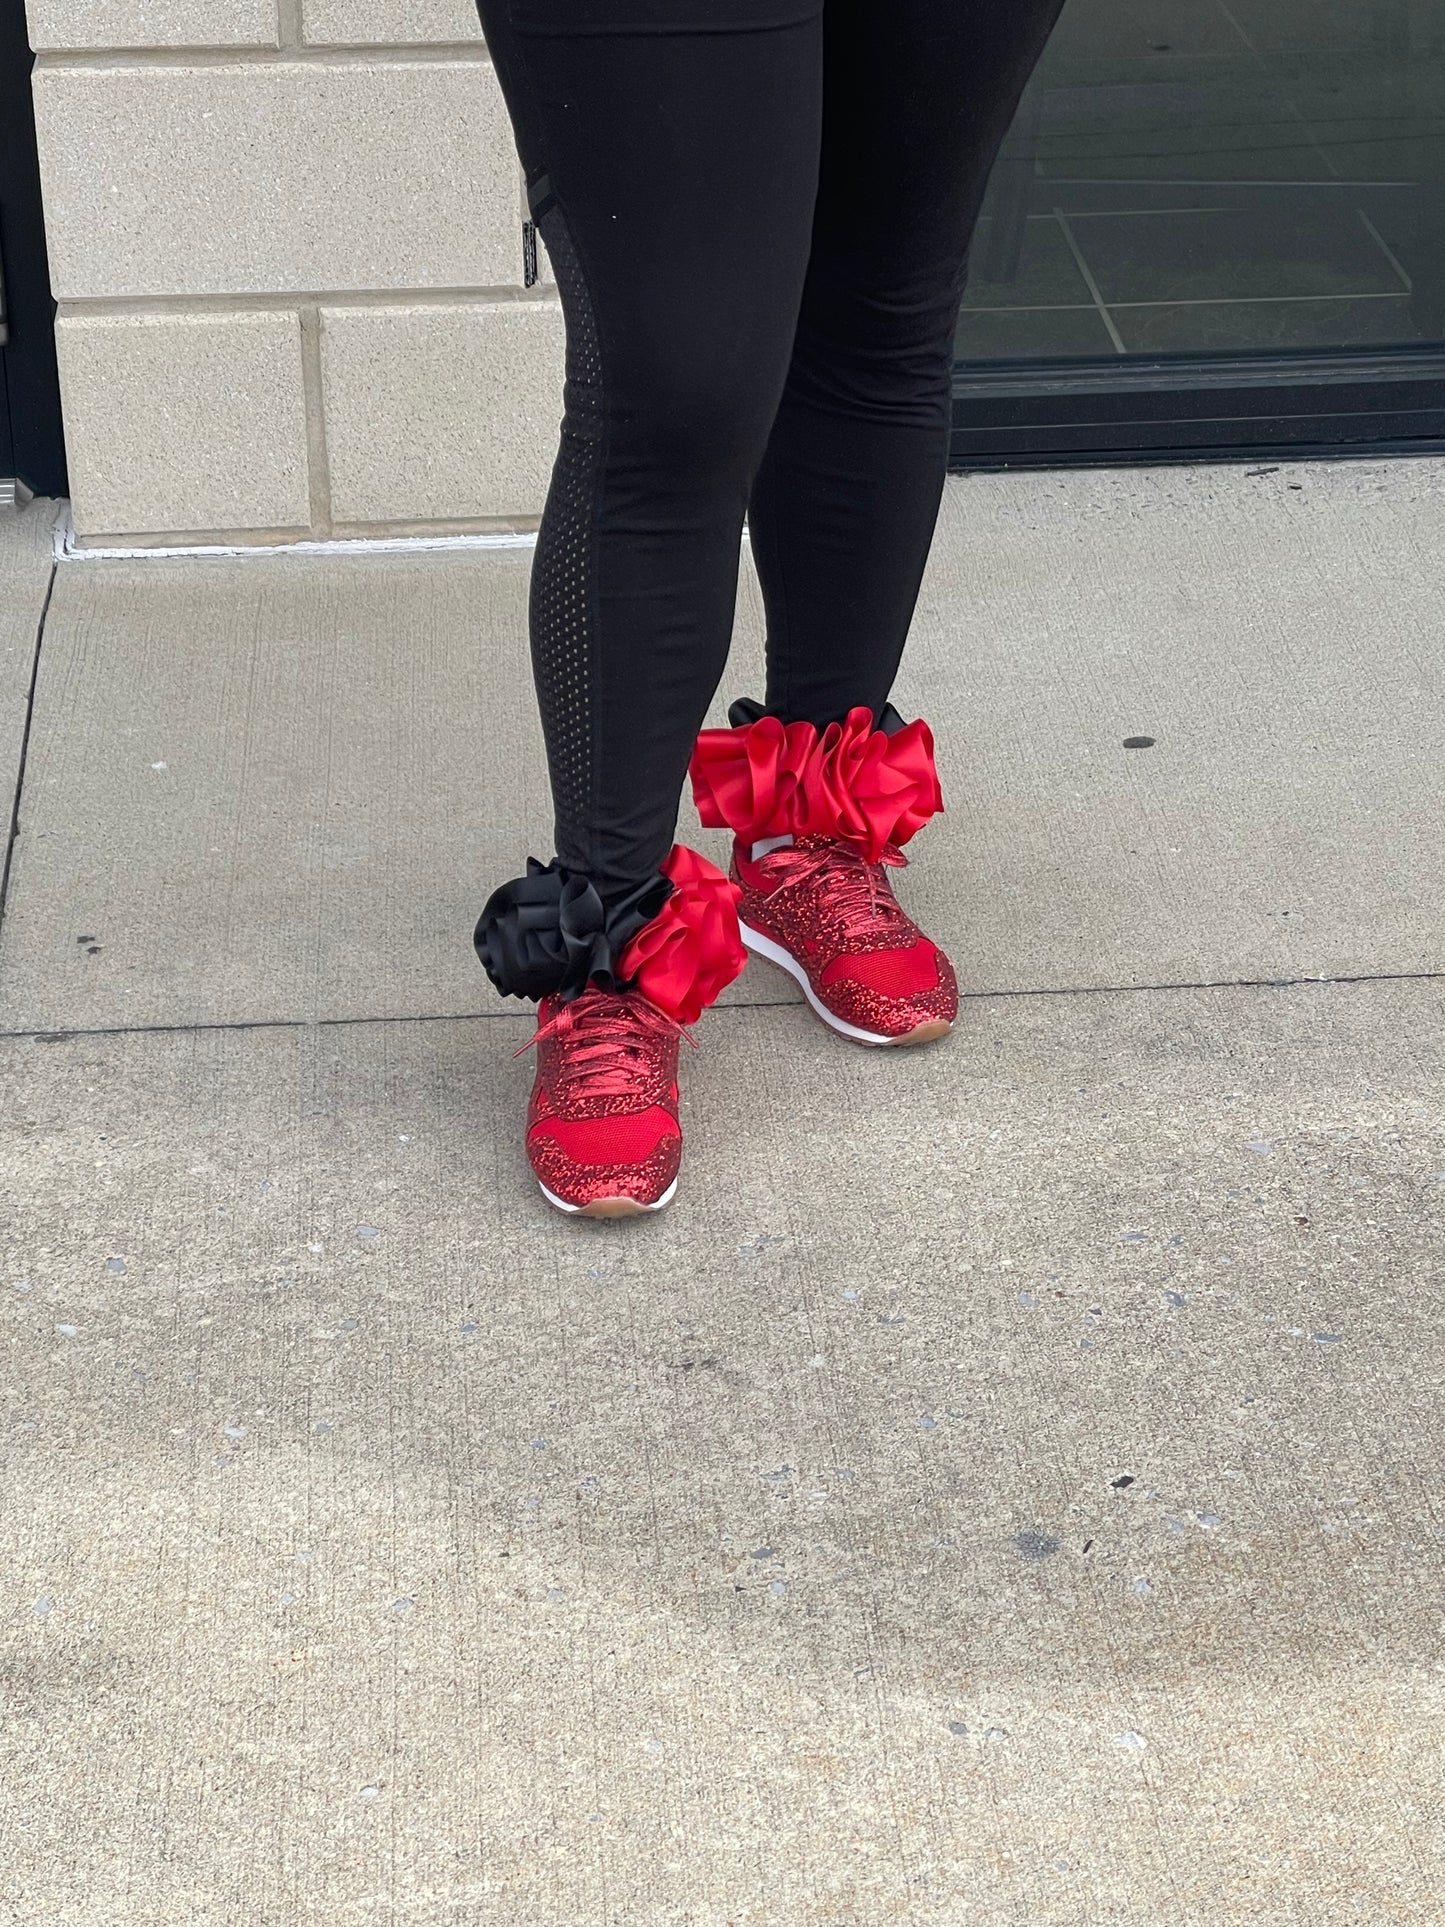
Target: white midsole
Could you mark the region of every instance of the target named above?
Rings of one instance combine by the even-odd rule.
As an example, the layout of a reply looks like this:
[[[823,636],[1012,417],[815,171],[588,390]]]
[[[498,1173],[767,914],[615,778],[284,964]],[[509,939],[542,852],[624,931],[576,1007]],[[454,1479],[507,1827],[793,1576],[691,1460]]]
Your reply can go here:
[[[846,1022],[826,1007],[815,993],[804,969],[789,952],[774,940],[741,921],[740,932],[745,946],[785,970],[799,985],[812,1008],[822,1020],[835,1030],[860,1042],[877,1046],[888,1046],[897,1041],[890,1036],[872,1033]]]
[[[567,1202],[558,1197],[538,1180],[540,1190],[547,1201],[560,1211],[569,1214],[582,1214],[588,1207],[578,1206]],[[651,1204],[638,1204],[639,1211],[651,1212],[661,1210],[672,1201],[677,1189],[678,1179],[675,1178],[660,1197]],[[593,1203],[604,1201],[595,1199]]]

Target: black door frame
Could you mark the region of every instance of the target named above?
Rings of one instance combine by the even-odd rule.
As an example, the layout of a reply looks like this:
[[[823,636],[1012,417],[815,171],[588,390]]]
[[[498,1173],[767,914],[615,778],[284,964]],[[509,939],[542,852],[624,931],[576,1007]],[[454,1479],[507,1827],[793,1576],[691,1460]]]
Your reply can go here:
[[[961,364],[956,373],[951,464],[957,469],[1160,463],[1184,460],[1337,457],[1445,450],[1445,345],[1414,348],[1278,356],[1230,355],[1064,363]]]
[[[0,244],[8,338],[0,349],[0,473],[14,475],[37,495],[64,496],[68,491],[54,332],[55,305],[50,289],[31,87],[32,53],[28,45],[24,9],[19,0],[0,0]]]

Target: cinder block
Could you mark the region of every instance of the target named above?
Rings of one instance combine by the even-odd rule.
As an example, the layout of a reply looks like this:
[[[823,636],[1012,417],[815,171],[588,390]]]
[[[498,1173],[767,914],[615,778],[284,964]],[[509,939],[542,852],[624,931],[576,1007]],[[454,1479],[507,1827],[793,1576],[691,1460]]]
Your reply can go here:
[[[165,66],[103,71],[54,66],[37,71],[36,92],[53,287],[61,300],[106,296],[493,287],[517,283],[522,272],[517,169],[509,124],[491,64],[475,59],[415,62],[378,58],[376,65],[337,61]]]
[[[561,409],[564,339],[560,308],[551,301],[500,301],[444,305],[322,310],[322,375],[333,516],[339,522],[385,523],[536,515],[542,507],[554,455]]]
[[[303,36],[309,44],[386,44],[471,43],[482,39],[475,0],[303,0]]]
[[[305,528],[309,521],[305,423],[298,319],[294,314],[244,312],[224,315],[61,315],[57,333],[75,527],[82,536],[209,530]]]
[[[277,46],[278,40],[277,10],[273,0],[26,0],[30,45],[38,51],[95,48]]]

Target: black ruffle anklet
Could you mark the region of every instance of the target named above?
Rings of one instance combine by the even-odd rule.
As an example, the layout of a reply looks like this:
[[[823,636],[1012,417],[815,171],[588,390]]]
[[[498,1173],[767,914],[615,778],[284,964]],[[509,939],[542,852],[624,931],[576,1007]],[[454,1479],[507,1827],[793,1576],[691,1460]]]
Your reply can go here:
[[[727,711],[728,723],[733,728],[749,727],[770,714],[762,703],[752,698],[738,698],[731,703]],[[892,736],[906,727],[904,719],[890,701],[878,715],[876,725],[885,735]],[[842,715],[833,719],[840,724],[847,720]],[[815,725],[821,733],[825,725]]]
[[[592,983],[610,991],[624,987],[617,965],[628,942],[663,909],[675,886],[659,872],[608,906],[588,878],[568,871],[555,858],[545,866],[529,857],[526,874],[499,887],[486,902],[474,932],[474,947],[491,981],[503,995],[536,1001],[555,993],[570,1001]]]

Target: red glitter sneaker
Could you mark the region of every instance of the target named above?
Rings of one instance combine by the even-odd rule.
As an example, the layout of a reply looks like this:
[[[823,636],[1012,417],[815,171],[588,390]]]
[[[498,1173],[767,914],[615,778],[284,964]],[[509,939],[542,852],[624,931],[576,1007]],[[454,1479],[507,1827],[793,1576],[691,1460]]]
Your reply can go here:
[[[612,1219],[660,1211],[676,1193],[683,1138],[678,1118],[678,1047],[683,1028],[637,991],[608,991],[593,987],[568,1003],[555,996],[542,1000],[534,1043],[539,1053],[525,1138],[529,1160],[546,1200],[564,1213]]]
[[[900,848],[943,807],[930,730],[920,719],[906,724],[889,705],[878,720],[861,706],[820,731],[808,722],[785,723],[745,701],[731,709],[732,728],[702,731],[690,765],[694,794],[702,824],[734,831],[733,877],[739,885],[741,935],[746,946],[795,978],[818,1017],[846,1037],[872,1047],[921,1043],[944,1037],[957,1017],[958,997],[953,970],[943,952],[906,916],[894,897],[886,871],[906,863]]]
[[[615,960],[600,949],[586,987],[571,999],[555,993],[540,998],[537,1033],[538,1065],[528,1113],[525,1148],[547,1202],[565,1213],[610,1219],[660,1211],[676,1192],[682,1147],[677,1073],[679,1040],[747,963],[737,921],[738,887],[697,853],[676,844],[661,867],[671,889],[660,910],[628,940]],[[568,931],[560,916],[554,935],[582,941],[587,932]],[[538,864],[527,883],[552,875]],[[507,948],[522,948],[515,931]],[[511,885],[500,896],[517,896]]]
[[[955,976],[946,954],[915,925],[895,899],[887,871],[907,862],[897,847],[888,844],[873,863],[851,843],[807,835],[752,861],[740,844],[735,845],[732,874],[741,887],[740,932],[746,947],[794,977],[815,1013],[835,1031],[865,1046],[899,1046],[932,1042],[947,1036],[959,1011]]]

